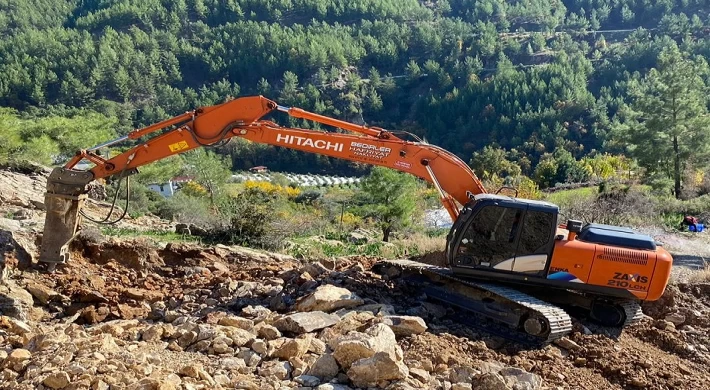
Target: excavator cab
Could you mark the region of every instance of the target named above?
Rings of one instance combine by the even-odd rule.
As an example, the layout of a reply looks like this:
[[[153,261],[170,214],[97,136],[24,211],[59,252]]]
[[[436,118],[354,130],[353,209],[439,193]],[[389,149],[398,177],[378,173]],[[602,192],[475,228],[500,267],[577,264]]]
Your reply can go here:
[[[565,228],[569,234],[558,234],[558,206],[551,203],[489,194],[479,194],[463,207],[459,217],[452,227],[447,238],[446,258],[450,269],[455,275],[512,284],[574,290],[609,297],[654,300],[659,299],[666,287],[672,263],[672,257],[650,237],[627,228],[596,224],[582,225],[581,221],[567,221]]]
[[[449,233],[447,253],[449,265],[455,273],[473,275],[492,272],[504,274],[521,274],[532,276],[545,277],[549,267],[557,225],[558,207],[551,203],[487,194],[478,195],[463,208],[459,217]]]

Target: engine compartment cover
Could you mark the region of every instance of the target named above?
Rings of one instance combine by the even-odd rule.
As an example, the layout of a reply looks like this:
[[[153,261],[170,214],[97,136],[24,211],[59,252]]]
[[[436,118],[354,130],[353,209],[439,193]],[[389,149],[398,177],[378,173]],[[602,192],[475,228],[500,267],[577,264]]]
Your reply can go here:
[[[656,250],[657,246],[655,240],[651,237],[647,235],[641,234],[629,228],[599,224],[589,224],[584,226],[578,236],[580,240],[593,243],[630,248],[648,250]]]

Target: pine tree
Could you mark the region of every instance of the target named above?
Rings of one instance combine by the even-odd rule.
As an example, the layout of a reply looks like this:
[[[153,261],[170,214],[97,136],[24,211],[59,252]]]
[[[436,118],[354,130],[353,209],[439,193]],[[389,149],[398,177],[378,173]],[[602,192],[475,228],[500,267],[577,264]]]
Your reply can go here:
[[[681,196],[682,182],[682,174],[689,160],[699,164],[706,160],[702,157],[710,152],[710,117],[708,116],[706,87],[702,75],[707,73],[707,63],[702,59],[695,61],[686,58],[674,44],[663,50],[658,56],[658,68],[652,69],[640,83],[632,88],[630,92],[635,98],[631,113],[635,120],[628,128],[629,142],[633,145],[632,152],[643,166],[654,172],[662,171],[674,180],[674,193],[677,198]]]
[[[380,167],[375,167],[362,183],[362,190],[369,200],[366,214],[376,219],[383,233],[383,241],[387,242],[393,230],[409,226],[417,209],[416,179],[411,175],[394,171],[388,168]]]
[[[195,181],[206,189],[209,195],[211,204],[214,204],[216,197],[220,195],[222,187],[226,182],[230,175],[231,166],[230,161],[222,156],[206,150],[202,148],[198,148],[184,155],[186,166],[186,173],[193,176]]]

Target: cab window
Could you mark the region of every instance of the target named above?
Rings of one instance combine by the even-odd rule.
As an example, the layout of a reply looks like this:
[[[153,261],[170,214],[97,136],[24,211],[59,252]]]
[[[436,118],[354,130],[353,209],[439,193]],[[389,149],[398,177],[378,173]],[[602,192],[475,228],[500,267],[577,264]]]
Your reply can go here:
[[[520,241],[517,252],[517,257],[536,254],[547,254],[549,251],[549,243],[553,236],[551,232],[554,221],[554,214],[540,211],[528,211],[525,218],[524,225],[521,232]]]
[[[463,235],[458,252],[457,257],[461,256],[466,259],[469,264],[461,265],[478,265],[494,267],[503,262],[514,258],[516,250],[516,236],[524,210],[490,205],[481,209]]]

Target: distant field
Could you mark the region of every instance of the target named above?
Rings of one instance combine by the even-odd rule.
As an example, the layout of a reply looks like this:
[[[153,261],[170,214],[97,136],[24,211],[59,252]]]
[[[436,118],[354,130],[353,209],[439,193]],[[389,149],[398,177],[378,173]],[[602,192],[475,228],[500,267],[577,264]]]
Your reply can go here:
[[[595,187],[591,187],[563,190],[546,195],[544,199],[549,202],[557,204],[565,204],[576,199],[587,199],[598,194],[598,189],[595,185]]]

